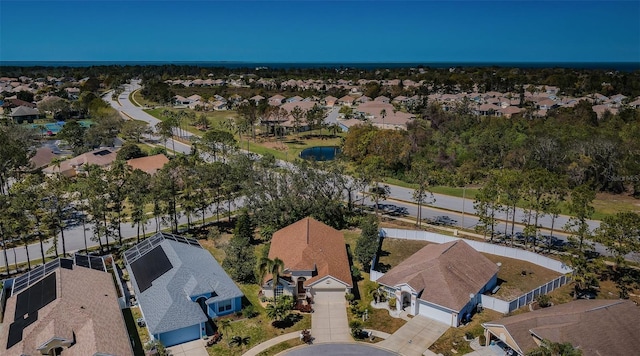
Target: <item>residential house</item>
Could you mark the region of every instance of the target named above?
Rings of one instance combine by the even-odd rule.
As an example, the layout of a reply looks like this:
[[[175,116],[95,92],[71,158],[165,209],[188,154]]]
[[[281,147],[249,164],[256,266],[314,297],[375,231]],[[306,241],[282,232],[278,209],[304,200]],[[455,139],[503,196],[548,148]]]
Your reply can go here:
[[[201,246],[197,240],[160,232],[124,252],[126,267],[150,337],[161,342],[167,347],[198,339],[207,335],[212,335],[213,329],[212,320],[220,316],[227,315],[241,310],[243,294],[209,252]]]
[[[131,159],[126,162],[128,166],[130,166],[132,170],[138,169],[147,173],[153,175],[159,170],[163,168],[165,164],[169,162],[169,159],[163,154],[157,154],[157,155],[142,157]]]
[[[264,100],[266,98],[260,95],[256,95],[252,97],[249,100],[254,102],[256,106],[257,105],[258,105],[260,101]]]
[[[541,344],[543,340],[559,343],[569,343],[574,347],[580,350],[584,356],[617,355],[629,355],[636,354],[640,348],[640,323],[640,308],[631,301],[627,300],[577,300],[571,302],[508,317],[482,324],[485,329],[486,340],[501,340],[519,355],[524,355]]]
[[[293,103],[297,102],[302,101],[305,99],[299,96],[295,96],[287,99],[286,98],[286,103]]]
[[[84,356],[91,355],[105,355],[132,356],[133,352],[118,299],[118,295],[111,273],[106,272],[104,265],[87,268],[76,265],[69,259],[57,259],[37,268],[13,280],[12,287],[6,291],[8,295],[3,320],[4,326],[0,328],[0,354],[4,356],[46,355]]]
[[[228,110],[227,102],[223,101],[214,101],[213,104],[211,104],[214,110],[217,111],[221,111]]]
[[[363,96],[358,97],[355,101],[356,104],[360,104],[368,102],[372,100],[370,97],[366,96],[363,95]]]
[[[493,288],[497,282],[498,266],[473,248],[463,240],[457,240],[443,244],[430,244],[421,249],[380,277],[377,282],[386,287],[389,294],[396,297],[398,309],[406,310],[412,315],[422,315],[454,327],[458,326],[466,315],[473,312],[480,301],[482,293]]]
[[[498,109],[498,112],[501,114],[498,116],[502,116],[507,118],[511,118],[513,115],[521,113],[524,110],[516,106],[506,106],[508,107]]]
[[[354,104],[355,98],[351,96],[347,95],[345,95],[338,100],[338,104],[340,105],[347,106],[351,106]]]
[[[272,259],[279,258],[284,262],[284,272],[277,282],[275,290],[276,295],[291,295],[298,299],[304,299],[308,297],[333,298],[344,301],[344,294],[350,292],[353,285],[348,257],[343,233],[309,216],[274,233],[271,242],[268,258]],[[273,276],[269,275],[262,283],[262,291],[266,297],[273,297]]]
[[[60,174],[67,177],[74,177],[79,174],[85,172],[87,166],[92,165],[96,165],[103,168],[107,168],[116,160],[117,154],[115,150],[111,148],[100,148],[95,150],[94,150],[49,166],[43,169],[43,173],[49,175],[56,174]]]
[[[10,115],[9,115],[14,122],[18,124],[21,124],[25,122],[32,123],[41,116],[37,108],[33,108],[26,106],[21,106],[12,109]]]
[[[51,164],[51,163],[57,156],[50,147],[41,147],[36,150],[35,155],[30,158],[30,165],[29,169],[35,170],[39,170]]]
[[[283,102],[285,99],[285,97],[279,94],[276,94],[268,99],[268,104],[272,106],[280,106]]]
[[[379,102],[386,103],[390,103],[390,99],[388,97],[384,96],[379,96],[375,98],[374,101]]]
[[[375,126],[385,129],[397,129],[406,130],[409,122],[415,118],[415,115],[396,110],[396,109],[392,104],[374,100],[359,105],[356,110],[361,115]]]
[[[328,96],[323,99],[323,101],[325,106],[327,107],[331,107],[335,106],[338,100],[338,98],[332,96]]]

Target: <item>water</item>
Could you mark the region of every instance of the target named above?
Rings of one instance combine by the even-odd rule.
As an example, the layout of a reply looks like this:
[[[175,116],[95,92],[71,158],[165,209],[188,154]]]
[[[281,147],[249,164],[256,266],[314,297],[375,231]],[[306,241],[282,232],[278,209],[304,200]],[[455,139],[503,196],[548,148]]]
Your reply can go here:
[[[354,68],[365,69],[422,67],[439,68],[462,67],[495,67],[518,68],[561,68],[615,70],[630,72],[640,69],[640,63],[636,62],[455,62],[363,62],[297,62],[293,63],[281,62],[203,61],[0,61],[0,66],[33,67],[79,67],[102,66],[132,66],[179,65],[205,67],[219,67],[232,69],[251,68],[260,68],[264,67],[278,69],[309,68]]]
[[[300,153],[300,157],[307,160],[324,161],[334,160],[339,153],[340,153],[340,149],[336,146],[316,146],[314,147],[306,148]]]

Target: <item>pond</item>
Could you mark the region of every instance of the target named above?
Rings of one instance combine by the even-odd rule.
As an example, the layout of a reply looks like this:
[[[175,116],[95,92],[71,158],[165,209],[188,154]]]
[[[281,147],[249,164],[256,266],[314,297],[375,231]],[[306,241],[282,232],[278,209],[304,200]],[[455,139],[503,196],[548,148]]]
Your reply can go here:
[[[307,160],[324,161],[333,160],[340,153],[340,149],[336,146],[317,146],[313,147],[307,148],[300,152],[300,157]]]

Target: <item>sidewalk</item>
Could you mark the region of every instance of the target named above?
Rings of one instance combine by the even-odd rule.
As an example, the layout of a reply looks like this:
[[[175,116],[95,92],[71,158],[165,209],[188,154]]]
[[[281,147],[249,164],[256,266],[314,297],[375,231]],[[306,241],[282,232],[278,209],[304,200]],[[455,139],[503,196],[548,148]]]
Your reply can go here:
[[[244,353],[243,356],[254,356],[265,350],[282,342],[290,340],[300,338],[300,331],[295,331],[290,333],[286,334],[273,338],[255,346],[251,349]]]

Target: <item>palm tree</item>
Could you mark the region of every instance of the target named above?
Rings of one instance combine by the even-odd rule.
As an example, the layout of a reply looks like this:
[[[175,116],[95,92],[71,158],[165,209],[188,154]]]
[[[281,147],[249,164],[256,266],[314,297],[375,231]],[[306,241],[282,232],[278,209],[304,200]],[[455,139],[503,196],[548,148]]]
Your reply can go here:
[[[266,310],[267,317],[268,317],[272,320],[274,320],[274,323],[278,322],[285,319],[287,316],[289,311],[288,310],[283,304],[274,304],[276,303],[267,305]]]
[[[250,336],[243,337],[241,336],[235,336],[229,341],[229,345],[232,346],[239,346],[243,348],[244,348],[244,346],[249,344]]]
[[[231,327],[231,322],[229,319],[226,319],[218,321],[218,327],[226,334]]]
[[[274,299],[273,306],[277,305],[276,289],[279,282],[279,278],[285,267],[283,261],[277,257],[272,260],[267,257],[260,258],[258,265],[258,281],[261,283],[268,274],[271,274],[272,278],[272,287]]]
[[[382,126],[383,130],[385,128],[384,126],[384,122],[385,118],[387,115],[386,109],[382,109],[380,113],[382,120]]]

